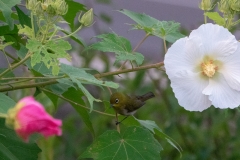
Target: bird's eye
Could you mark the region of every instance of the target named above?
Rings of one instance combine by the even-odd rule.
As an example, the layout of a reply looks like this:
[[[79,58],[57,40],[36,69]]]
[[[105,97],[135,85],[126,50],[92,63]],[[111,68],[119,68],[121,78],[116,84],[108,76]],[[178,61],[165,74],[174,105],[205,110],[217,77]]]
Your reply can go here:
[[[119,101],[119,99],[117,99],[116,98],[115,103],[118,103]]]

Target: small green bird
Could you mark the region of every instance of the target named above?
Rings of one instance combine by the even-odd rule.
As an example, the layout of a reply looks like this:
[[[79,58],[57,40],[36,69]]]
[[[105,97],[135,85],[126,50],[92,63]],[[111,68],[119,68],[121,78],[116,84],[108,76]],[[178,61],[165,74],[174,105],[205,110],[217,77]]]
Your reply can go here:
[[[129,115],[133,115],[136,111],[138,109],[142,107],[145,103],[145,101],[151,98],[155,97],[155,95],[151,92],[149,92],[141,96],[129,96],[126,94],[118,92],[114,93],[113,93],[110,98],[110,103],[111,105],[118,114],[124,115],[126,116],[121,122],[129,116]],[[116,122],[116,125],[120,123],[120,122]]]

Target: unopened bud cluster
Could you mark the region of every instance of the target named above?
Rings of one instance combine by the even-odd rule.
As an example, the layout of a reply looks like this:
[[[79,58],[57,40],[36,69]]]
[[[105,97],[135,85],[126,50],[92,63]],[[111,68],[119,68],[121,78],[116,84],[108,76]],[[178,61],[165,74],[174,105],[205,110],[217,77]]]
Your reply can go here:
[[[27,0],[26,7],[27,9],[31,10],[34,14],[38,15],[42,15],[42,14],[46,13],[52,16],[60,15],[64,15],[66,14],[68,10],[68,6],[64,0],[46,0],[42,2],[37,0]]]
[[[214,6],[212,0],[202,0],[201,4],[200,2],[199,8],[205,11],[207,11],[211,10]]]

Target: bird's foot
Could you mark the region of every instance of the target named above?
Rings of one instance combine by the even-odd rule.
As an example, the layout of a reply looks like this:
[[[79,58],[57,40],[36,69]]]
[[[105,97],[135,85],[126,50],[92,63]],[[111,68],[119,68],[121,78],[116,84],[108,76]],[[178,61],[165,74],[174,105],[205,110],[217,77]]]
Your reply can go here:
[[[114,124],[118,125],[122,122],[116,121],[116,123]]]

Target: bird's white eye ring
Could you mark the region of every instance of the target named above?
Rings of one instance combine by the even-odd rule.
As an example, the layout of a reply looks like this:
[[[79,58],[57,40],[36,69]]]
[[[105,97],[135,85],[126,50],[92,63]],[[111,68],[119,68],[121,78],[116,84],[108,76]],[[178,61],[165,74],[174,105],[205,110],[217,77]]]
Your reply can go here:
[[[115,99],[115,103],[118,103],[119,101],[119,99]]]

